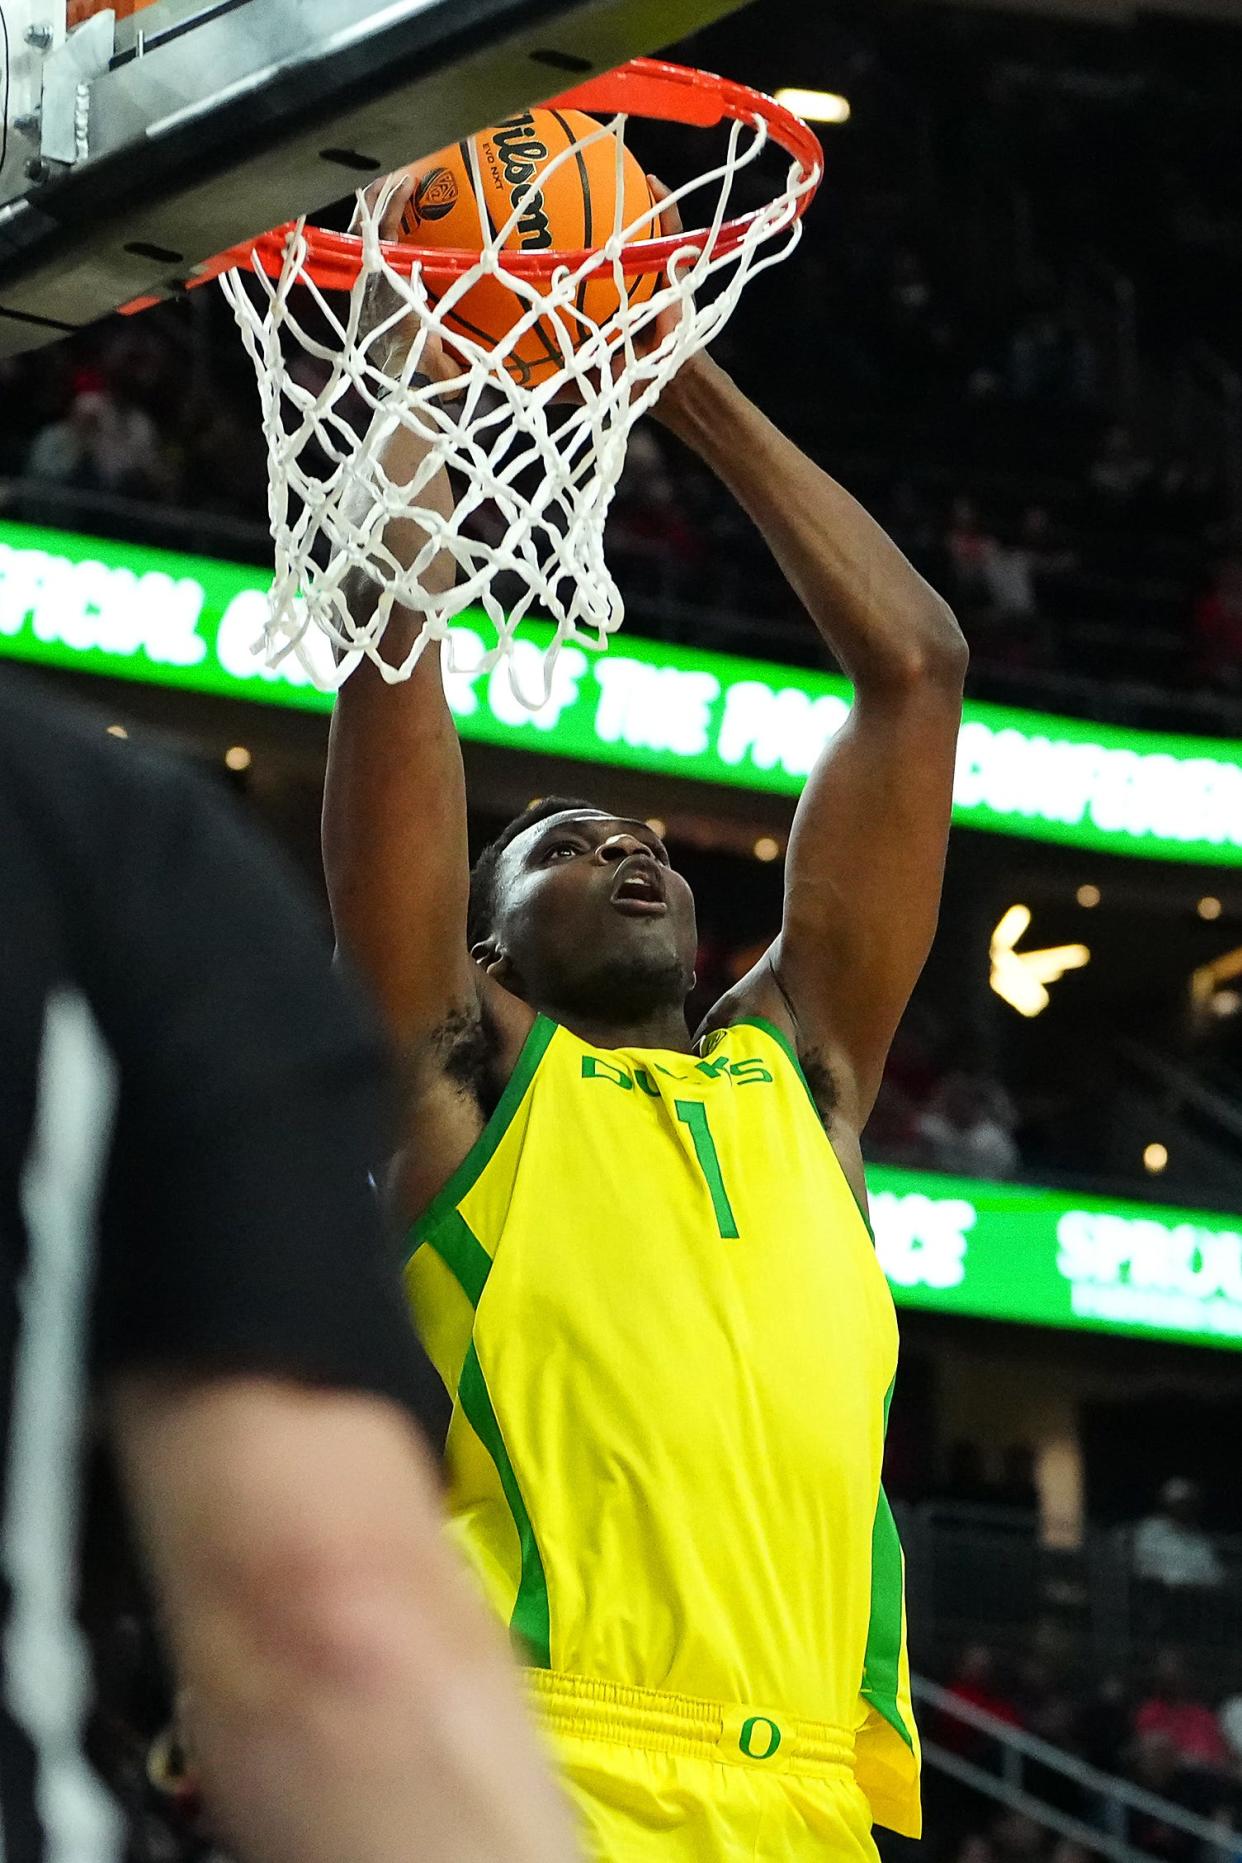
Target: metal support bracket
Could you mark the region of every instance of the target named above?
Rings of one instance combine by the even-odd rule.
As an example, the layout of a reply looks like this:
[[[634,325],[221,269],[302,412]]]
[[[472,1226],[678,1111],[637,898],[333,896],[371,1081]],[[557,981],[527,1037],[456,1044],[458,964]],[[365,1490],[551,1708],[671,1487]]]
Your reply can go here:
[[[59,46],[47,53],[44,62],[40,155],[46,160],[70,165],[85,159],[89,154],[90,81],[107,71],[114,52],[116,14],[109,9],[91,16],[70,32]]]

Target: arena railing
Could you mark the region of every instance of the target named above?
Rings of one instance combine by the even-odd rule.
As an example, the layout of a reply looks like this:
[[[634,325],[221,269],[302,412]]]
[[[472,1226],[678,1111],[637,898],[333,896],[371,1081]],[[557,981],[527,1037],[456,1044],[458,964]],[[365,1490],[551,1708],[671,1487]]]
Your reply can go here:
[[[995,1772],[957,1753],[926,1734],[921,1742],[925,1765],[1022,1814],[1049,1831],[1080,1844],[1113,1863],[1145,1863],[1149,1856],[1127,1838],[1131,1814],[1158,1823],[1190,1840],[1206,1863],[1237,1855],[1240,1835],[1231,1825],[1212,1823],[1145,1789],[1097,1769],[1045,1741],[996,1718],[930,1680],[917,1675],[912,1678],[912,1696],[932,1730],[940,1718],[962,1725],[994,1742],[999,1766]],[[1096,1821],[1077,1817],[1029,1789],[1026,1769],[1032,1765],[1051,1772],[1072,1784],[1095,1809]]]
[[[984,1642],[1003,1655],[1016,1655],[1027,1645],[1033,1623],[1057,1624],[1080,1650],[1083,1673],[1138,1678],[1156,1650],[1168,1644],[1188,1651],[1205,1692],[1236,1687],[1234,1653],[1242,1644],[1242,1536],[1212,1536],[1223,1582],[1201,1591],[1163,1587],[1137,1578],[1133,1566],[1133,1526],[1084,1528],[1065,1522],[1061,1532],[1045,1533],[1037,1514],[998,1506],[927,1501],[914,1506],[897,1501],[894,1508],[906,1553],[909,1608],[916,1658],[944,1673],[967,1643]]]
[[[171,503],[158,498],[142,499],[95,490],[83,490],[46,481],[16,478],[0,481],[0,519],[137,543],[228,560],[270,563],[272,550],[270,533],[265,523]]]

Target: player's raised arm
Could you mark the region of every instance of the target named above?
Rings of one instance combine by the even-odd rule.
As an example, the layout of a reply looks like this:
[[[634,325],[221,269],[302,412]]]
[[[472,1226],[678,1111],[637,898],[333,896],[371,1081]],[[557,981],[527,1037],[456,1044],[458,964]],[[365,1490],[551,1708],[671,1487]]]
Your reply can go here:
[[[451,1017],[471,1013],[477,1002],[475,974],[465,946],[469,872],[464,775],[457,735],[442,683],[439,645],[430,643],[409,679],[390,684],[371,661],[365,658],[343,683],[332,719],[323,813],[324,865],[337,937],[368,977],[400,1049],[409,1053]],[[383,465],[390,482],[408,483],[426,456],[425,445],[405,428],[397,428],[388,443]],[[425,531],[413,518],[389,522],[382,539],[387,550],[408,567],[425,541]],[[419,624],[406,610],[394,609],[380,648],[389,664],[399,664],[408,654]],[[454,493],[443,471],[419,495],[424,507],[449,513]],[[452,587],[454,558],[444,551],[426,568],[424,584],[436,592]],[[377,585],[359,574],[349,594],[355,616],[364,617],[377,599]],[[390,196],[382,227],[386,237],[394,236],[410,186],[408,177]],[[429,366],[452,374],[452,365],[433,341],[423,357]]]
[[[709,359],[700,356],[678,376],[660,404],[659,417],[709,464],[755,521],[792,587],[855,687],[853,711],[810,775],[797,811],[788,849],[782,933],[763,962],[725,1003],[725,1020],[758,1008],[791,1029],[802,1053],[823,1059],[832,1076],[839,1119],[857,1135],[875,1099],[891,1038],[926,959],[939,910],[967,650],[951,611],[858,503],[777,430]]]

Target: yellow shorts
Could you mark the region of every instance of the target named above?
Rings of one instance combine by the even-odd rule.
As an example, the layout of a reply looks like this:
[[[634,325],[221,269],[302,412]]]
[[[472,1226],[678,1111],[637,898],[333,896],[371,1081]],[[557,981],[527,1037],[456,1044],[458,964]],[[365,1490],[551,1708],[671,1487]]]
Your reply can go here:
[[[549,1736],[578,1818],[584,1850],[591,1863],[800,1863],[832,1858],[877,1863],[869,1806],[853,1775],[853,1733],[818,1723],[797,1721],[754,1707],[730,1706],[533,1669],[527,1673],[538,1718]]]

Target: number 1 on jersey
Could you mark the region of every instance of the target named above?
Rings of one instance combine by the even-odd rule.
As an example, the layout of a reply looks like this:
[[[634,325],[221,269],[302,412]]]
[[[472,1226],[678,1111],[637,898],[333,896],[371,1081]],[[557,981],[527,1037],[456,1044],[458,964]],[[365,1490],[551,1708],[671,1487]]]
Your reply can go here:
[[[706,1105],[700,1101],[675,1100],[674,1107],[677,1119],[689,1128],[699,1166],[703,1173],[712,1201],[720,1235],[726,1239],[738,1239],[739,1233],[723,1180],[718,1154],[710,1129]]]

